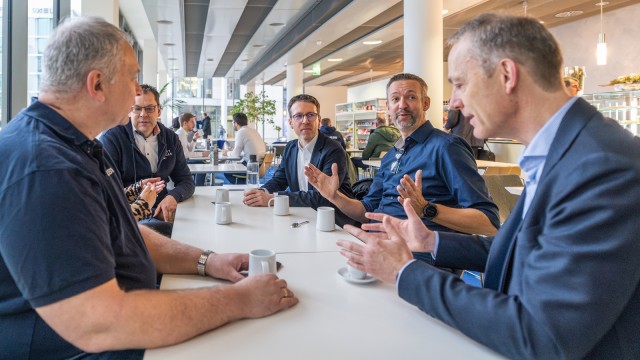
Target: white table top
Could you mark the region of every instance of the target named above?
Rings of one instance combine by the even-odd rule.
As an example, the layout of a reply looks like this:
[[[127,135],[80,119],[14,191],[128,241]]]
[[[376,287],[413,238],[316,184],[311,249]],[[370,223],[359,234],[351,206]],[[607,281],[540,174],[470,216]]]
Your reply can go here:
[[[395,287],[378,281],[374,283],[361,285],[348,283],[337,274],[337,270],[345,265],[344,257],[335,252],[327,253],[284,254],[276,256],[283,266],[279,274],[300,300],[299,304],[288,310],[263,318],[238,321],[209,332],[183,343],[165,348],[146,351],[145,359],[257,359],[261,358],[282,360],[347,359],[410,359],[414,358],[459,359],[497,359],[496,354],[442,323],[426,315],[397,296]],[[225,283],[217,280],[193,276],[170,276],[164,275],[161,288],[168,289],[192,288]]]
[[[498,355],[446,325],[428,316],[398,297],[395,286],[378,281],[368,284],[354,284],[346,282],[336,271],[345,266],[345,260],[337,251],[335,240],[339,238],[357,240],[338,228],[333,232],[320,232],[315,229],[315,211],[309,208],[290,208],[292,216],[274,216],[271,209],[247,207],[240,202],[243,186],[224,186],[230,190],[233,223],[229,225],[215,225],[214,218],[215,187],[197,187],[194,197],[179,204],[173,230],[174,238],[196,246],[222,252],[243,252],[253,249],[263,248],[278,251],[277,259],[284,265],[278,275],[286,281],[301,302],[293,308],[264,318],[238,321],[174,346],[145,351],[145,359],[193,359],[197,358],[248,359],[264,358],[281,360],[298,359],[388,359],[423,357],[441,358],[497,359]],[[224,281],[196,276],[180,275],[163,275],[161,289],[176,289],[229,284]],[[296,229],[290,228],[289,223],[300,218],[307,218],[312,222]]]
[[[250,207],[243,204],[242,200],[244,193],[243,186],[225,187],[231,190],[229,192],[232,212],[232,223],[228,225],[219,225],[215,223],[215,204],[215,189],[221,187],[196,187],[195,195],[191,198],[180,203],[177,211],[173,229],[173,238],[189,243],[202,248],[208,248],[218,252],[248,252],[258,247],[270,249],[279,252],[302,252],[339,251],[335,242],[340,239],[353,238],[338,226],[334,232],[324,232],[316,229],[316,211],[307,207],[290,207],[290,216],[274,216],[272,209],[261,207]],[[291,228],[290,223],[308,219],[310,222],[297,228]]]
[[[242,164],[238,163],[230,163],[226,164],[221,164],[217,165],[207,164],[187,164],[192,174],[211,173],[246,173],[246,166]]]
[[[517,186],[515,187],[505,187],[506,190],[510,193],[516,195],[521,195],[524,189],[524,187],[522,186]]]

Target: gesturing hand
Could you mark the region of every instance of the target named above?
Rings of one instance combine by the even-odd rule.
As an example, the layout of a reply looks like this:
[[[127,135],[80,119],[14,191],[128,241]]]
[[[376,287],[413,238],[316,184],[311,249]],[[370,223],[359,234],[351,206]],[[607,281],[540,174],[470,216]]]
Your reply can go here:
[[[338,165],[334,162],[331,167],[332,175],[328,176],[312,164],[308,163],[305,167],[304,173],[309,183],[315,187],[319,191],[322,196],[331,201],[338,191],[340,184]]]
[[[415,212],[419,214],[422,213],[422,209],[427,205],[427,201],[424,198],[422,192],[422,170],[417,170],[415,177],[415,181],[408,175],[406,173],[400,181],[400,185],[397,186],[397,190],[399,193],[398,202],[403,203],[405,199],[409,199],[411,201],[411,205]]]

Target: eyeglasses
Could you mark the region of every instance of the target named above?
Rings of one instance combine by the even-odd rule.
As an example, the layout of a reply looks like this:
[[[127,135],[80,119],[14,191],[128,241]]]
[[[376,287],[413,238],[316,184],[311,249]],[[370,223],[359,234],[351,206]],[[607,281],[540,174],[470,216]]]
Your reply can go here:
[[[148,114],[154,112],[158,106],[159,105],[150,105],[145,107],[133,106],[132,105],[131,111],[137,115],[141,114],[142,110],[143,110]]]
[[[392,163],[390,170],[393,175],[398,174],[400,171],[400,160],[405,153],[405,147],[398,149],[396,154],[395,155],[396,160]]]
[[[306,118],[309,122],[312,122],[318,119],[319,114],[311,112],[308,113],[304,114],[300,114],[300,113],[292,115],[292,118],[295,122],[300,123]]]

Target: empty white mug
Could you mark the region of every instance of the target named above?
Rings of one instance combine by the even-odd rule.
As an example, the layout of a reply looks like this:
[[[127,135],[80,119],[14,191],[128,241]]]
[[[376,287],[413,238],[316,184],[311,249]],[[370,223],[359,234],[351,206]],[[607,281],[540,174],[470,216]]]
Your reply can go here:
[[[225,189],[220,188],[216,189],[216,198],[215,202],[217,203],[222,202],[229,202],[229,193],[228,189]]]
[[[277,270],[276,265],[276,254],[273,250],[259,249],[257,250],[252,250],[249,254],[249,276],[261,274],[276,274]]]
[[[289,215],[289,197],[286,195],[275,194],[273,198],[268,201],[268,206],[271,207],[272,202],[274,206],[274,214],[280,216],[284,216]]]
[[[215,219],[217,224],[225,225],[231,223],[232,221],[231,207],[231,203],[227,202],[216,202],[215,208],[216,212]]]
[[[335,231],[335,212],[334,208],[330,207],[317,207],[317,217],[316,228],[321,231]]]
[[[367,273],[359,270],[349,265],[347,265],[348,273],[350,277],[350,278],[360,280],[364,279],[366,277]]]

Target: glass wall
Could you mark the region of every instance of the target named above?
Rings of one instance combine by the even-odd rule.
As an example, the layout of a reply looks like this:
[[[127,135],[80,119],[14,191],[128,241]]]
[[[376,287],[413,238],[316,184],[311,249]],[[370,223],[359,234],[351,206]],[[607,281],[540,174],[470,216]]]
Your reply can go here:
[[[53,0],[28,0],[29,15],[28,16],[28,85],[27,89],[29,98],[37,97],[39,94],[42,75],[42,54],[46,45],[49,35],[53,28],[54,19],[53,18]]]

